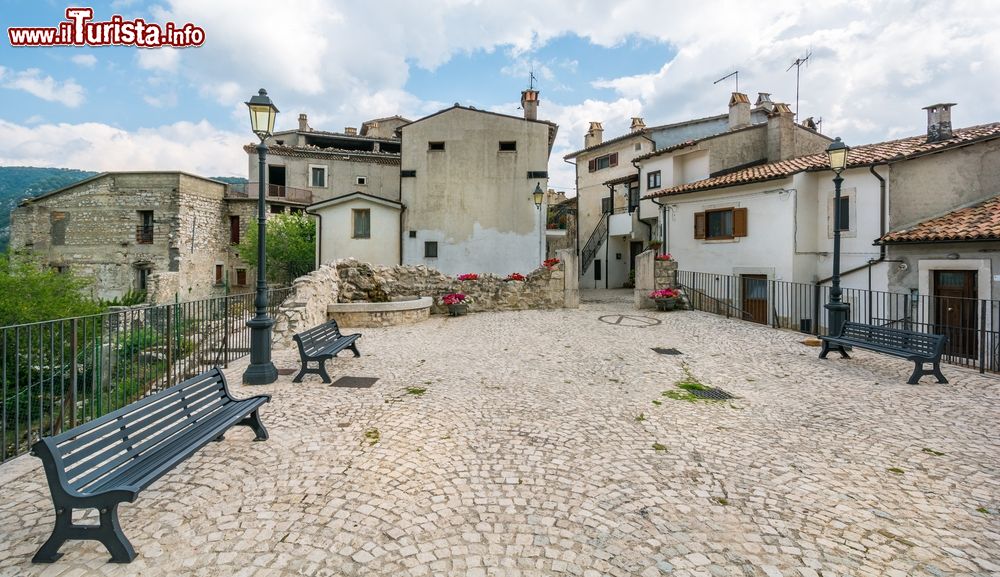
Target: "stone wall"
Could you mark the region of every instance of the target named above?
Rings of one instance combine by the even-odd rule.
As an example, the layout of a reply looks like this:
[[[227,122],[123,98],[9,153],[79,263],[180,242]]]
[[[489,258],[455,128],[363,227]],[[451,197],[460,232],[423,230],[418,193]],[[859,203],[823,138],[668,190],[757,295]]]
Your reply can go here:
[[[650,249],[636,256],[636,284],[634,292],[635,305],[637,309],[650,309],[656,306],[653,300],[647,296],[651,291],[666,288],[677,288],[676,274],[678,265],[676,260],[662,261],[655,260],[656,253]]]
[[[276,346],[293,347],[292,335],[318,325],[327,320],[327,312],[329,305],[338,302],[340,281],[337,267],[332,265],[324,265],[317,270],[296,279],[292,285],[292,291],[278,309],[273,330],[273,341]]]

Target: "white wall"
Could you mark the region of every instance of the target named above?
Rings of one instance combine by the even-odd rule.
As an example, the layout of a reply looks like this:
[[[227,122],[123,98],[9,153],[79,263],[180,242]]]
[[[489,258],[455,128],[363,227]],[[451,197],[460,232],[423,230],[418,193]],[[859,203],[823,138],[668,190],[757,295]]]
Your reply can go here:
[[[394,265],[399,264],[399,209],[362,199],[353,199],[330,206],[323,207],[312,211],[321,216],[320,226],[319,263],[323,264],[350,257],[372,264]],[[352,209],[370,209],[371,239],[358,239],[352,238],[354,228]]]

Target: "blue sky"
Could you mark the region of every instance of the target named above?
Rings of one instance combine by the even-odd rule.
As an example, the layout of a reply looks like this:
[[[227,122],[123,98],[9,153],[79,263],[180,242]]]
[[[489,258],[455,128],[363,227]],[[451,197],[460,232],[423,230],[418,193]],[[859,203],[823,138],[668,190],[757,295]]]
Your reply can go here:
[[[769,92],[779,101],[794,102],[794,73],[785,71],[792,60],[812,50],[813,56],[802,70],[802,116],[823,117],[823,131],[855,145],[920,133],[926,123],[922,106],[942,101],[956,102],[954,125],[964,126],[1000,120],[1000,105],[992,96],[1000,90],[999,12],[989,0],[833,2],[809,6],[789,0],[758,4],[707,0],[691,5],[658,0],[572,1],[383,0],[377,4],[328,0],[296,0],[293,10],[258,0],[116,0],[81,5],[94,8],[96,21],[108,20],[113,13],[157,23],[192,23],[205,29],[206,41],[202,47],[175,50],[126,47],[12,47],[5,36],[0,47],[0,165],[47,165],[97,170],[180,169],[208,175],[246,175],[246,157],[239,146],[252,139],[243,102],[263,85],[282,111],[278,127],[293,127],[298,113],[308,113],[312,127],[333,130],[359,125],[366,119],[396,114],[416,119],[457,102],[516,115],[519,95],[533,68],[542,99],[539,115],[561,125],[550,165],[555,187],[572,188],[572,170],[561,157],[581,147],[588,122],[603,121],[607,138],[626,132],[631,116],[642,116],[650,126],[725,112],[732,84],[711,82],[738,68],[742,92]],[[0,0],[0,26],[54,26],[64,19],[66,4],[43,0]]]

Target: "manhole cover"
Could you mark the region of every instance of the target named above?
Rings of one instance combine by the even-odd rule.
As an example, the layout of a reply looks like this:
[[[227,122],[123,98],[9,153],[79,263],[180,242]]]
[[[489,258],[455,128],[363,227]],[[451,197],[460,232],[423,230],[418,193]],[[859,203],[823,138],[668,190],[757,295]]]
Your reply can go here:
[[[722,389],[716,388],[709,388],[705,389],[687,389],[691,394],[699,398],[717,400],[723,400],[734,399],[735,397]]]
[[[333,382],[331,386],[345,388],[369,388],[380,379],[376,378],[344,376]]]
[[[277,371],[278,375],[290,375],[294,374],[298,372],[298,369],[290,368],[278,368]]]
[[[663,348],[655,347],[651,349],[657,353],[663,355],[681,355],[681,352],[674,348]]]

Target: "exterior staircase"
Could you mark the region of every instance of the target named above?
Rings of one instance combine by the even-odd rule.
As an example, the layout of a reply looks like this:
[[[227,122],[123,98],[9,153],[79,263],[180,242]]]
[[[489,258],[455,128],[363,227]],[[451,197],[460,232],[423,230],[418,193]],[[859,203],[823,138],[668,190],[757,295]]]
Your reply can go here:
[[[608,229],[608,224],[609,214],[605,212],[587,241],[581,251],[581,257],[580,270],[581,274],[587,270],[594,260],[600,248],[606,240]]]

